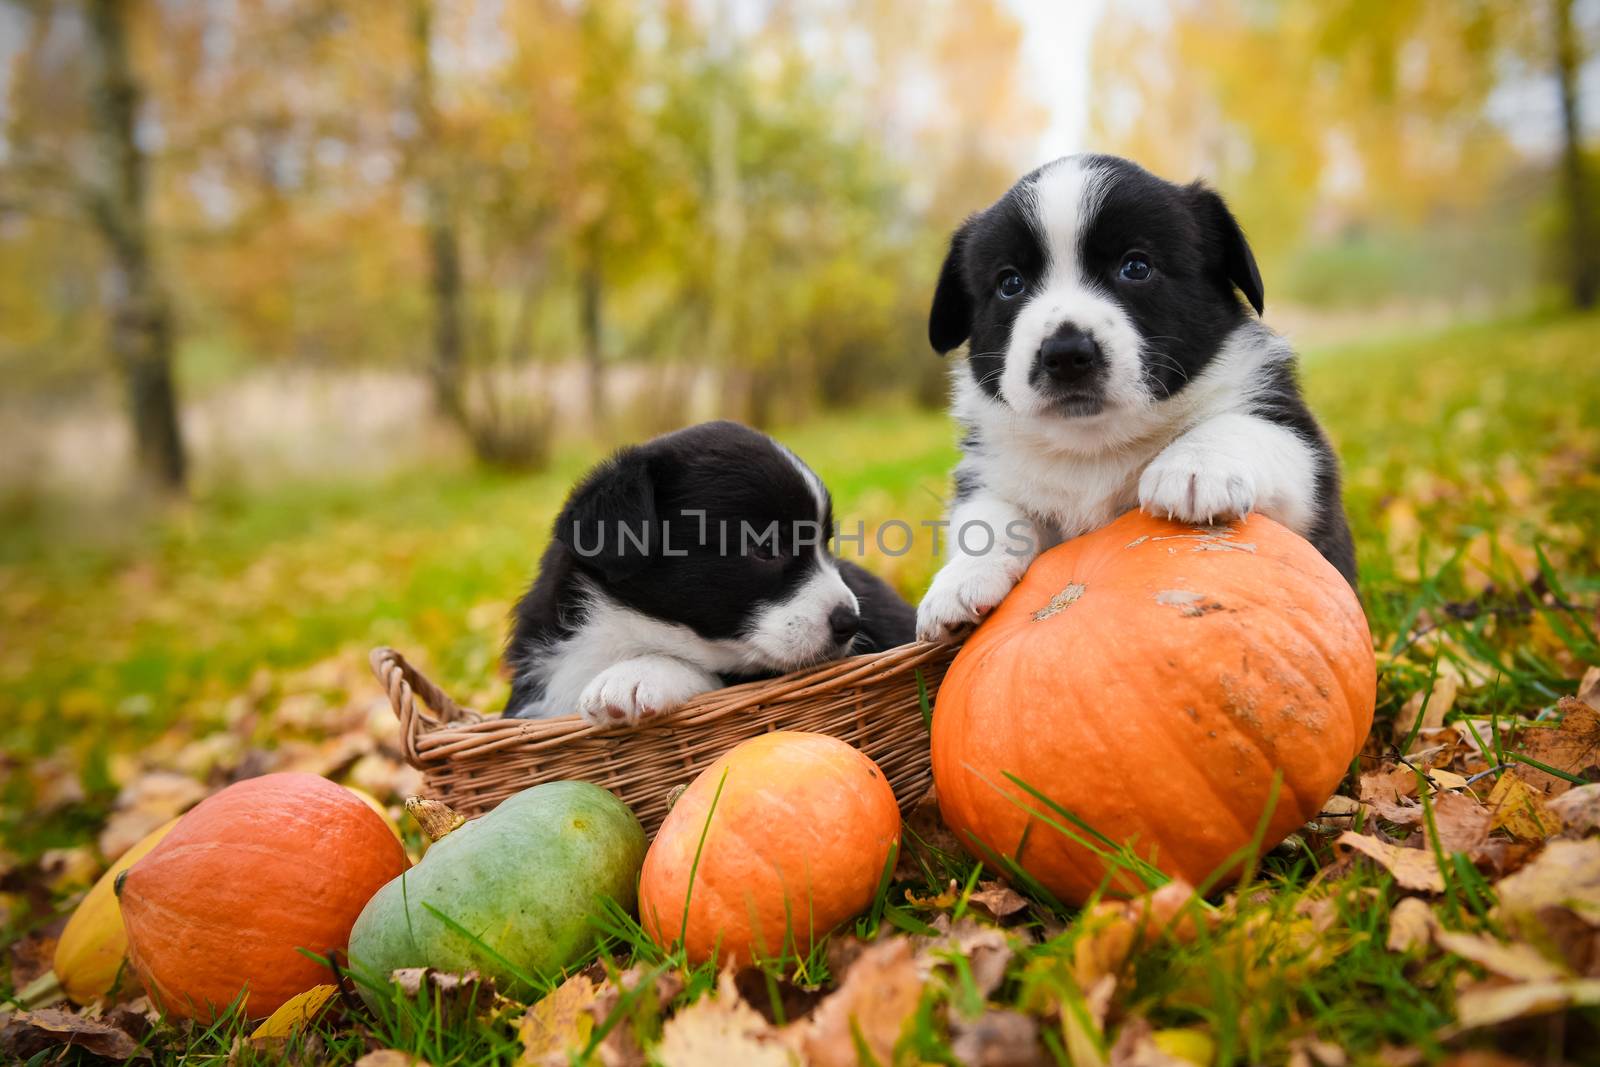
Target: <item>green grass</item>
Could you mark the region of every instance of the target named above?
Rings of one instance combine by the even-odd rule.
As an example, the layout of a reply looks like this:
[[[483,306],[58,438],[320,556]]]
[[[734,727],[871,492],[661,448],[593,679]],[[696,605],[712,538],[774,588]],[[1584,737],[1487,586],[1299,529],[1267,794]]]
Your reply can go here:
[[[45,848],[90,840],[108,809],[126,753],[163,753],[250,711],[255,745],[278,744],[273,714],[310,693],[332,708],[376,693],[359,666],[367,647],[391,643],[413,655],[454,694],[489,708],[505,696],[494,666],[507,612],[530,575],[564,491],[598,453],[576,447],[536,478],[446,469],[413,472],[388,484],[303,486],[203,498],[168,516],[88,516],[44,502],[12,509],[0,532],[0,747],[10,758],[0,790],[0,837],[24,863]],[[1529,717],[1570,691],[1583,663],[1600,662],[1593,607],[1600,598],[1600,317],[1525,318],[1306,354],[1305,389],[1342,455],[1367,608],[1380,658],[1380,730],[1404,701],[1446,670],[1466,680],[1452,718]],[[1206,1027],[1220,1063],[1283,1062],[1291,1040],[1313,1033],[1365,1056],[1390,1043],[1441,1056],[1461,959],[1402,959],[1382,947],[1392,895],[1386,878],[1360,869],[1326,885],[1316,879],[1326,851],[1281,848],[1259,859],[1259,902],[1230,910],[1194,944],[1163,943],[1139,955],[1124,1006],[1163,1028]],[[897,409],[839,414],[777,433],[825,477],[845,523],[937,517],[954,457],[954,432],[944,414]],[[362,1023],[342,1015],[319,1036],[328,1059],[349,1062],[364,1049],[351,1027],[442,1064],[493,1062],[510,1048],[505,1025],[452,1021],[413,1005]],[[1055,907],[1039,893],[1032,924],[1054,936],[1020,954],[993,1001],[1070,1000],[1072,949],[1087,927],[1084,915]],[[915,903],[977,878],[974,860],[923,850],[918,879],[885,883],[859,932],[924,931],[940,909]],[[969,998],[956,966],[906,1040],[925,1059],[949,1057],[941,1005]],[[1448,915],[1464,929],[1482,929],[1492,888],[1451,860]],[[617,967],[634,959],[671,970],[677,961],[648,946],[629,916],[602,916]],[[932,559],[873,555],[867,561],[914,599],[932,573]],[[42,776],[78,772],[87,799],[46,816],[34,809]],[[770,986],[826,972],[823,954],[771,965]],[[223,1061],[237,1031],[191,1036],[192,1062]],[[1327,932],[1309,936],[1304,908],[1326,895],[1338,915]],[[653,1033],[664,1006],[634,1005],[626,1024]],[[714,976],[692,971],[676,1005],[714,986]],[[1597,1022],[1574,1013],[1575,1033]]]

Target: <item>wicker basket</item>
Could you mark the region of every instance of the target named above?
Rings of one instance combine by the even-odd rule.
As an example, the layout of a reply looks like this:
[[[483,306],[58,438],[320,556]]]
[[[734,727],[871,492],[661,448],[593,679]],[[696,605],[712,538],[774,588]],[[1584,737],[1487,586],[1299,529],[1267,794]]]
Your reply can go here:
[[[554,719],[502,719],[463,709],[394,650],[380,647],[371,653],[371,665],[399,718],[405,759],[424,774],[427,792],[467,817],[479,815],[520,790],[549,781],[582,779],[609,788],[629,804],[652,836],[668,810],[670,794],[740,741],[777,729],[827,733],[855,745],[880,765],[903,808],[921,798],[931,781],[928,733],[920,708],[919,680],[931,701],[955,651],[955,646],[919,643],[708,693],[667,716],[636,728],[598,728],[574,716]]]

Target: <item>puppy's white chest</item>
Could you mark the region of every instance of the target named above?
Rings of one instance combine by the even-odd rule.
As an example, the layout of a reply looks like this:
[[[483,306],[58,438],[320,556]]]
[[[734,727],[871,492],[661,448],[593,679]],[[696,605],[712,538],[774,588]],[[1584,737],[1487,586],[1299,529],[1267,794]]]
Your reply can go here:
[[[1139,476],[1157,452],[1151,447],[1090,457],[1034,451],[1024,454],[1008,448],[985,456],[982,465],[984,486],[1030,515],[1053,544],[1100,527],[1137,505]]]

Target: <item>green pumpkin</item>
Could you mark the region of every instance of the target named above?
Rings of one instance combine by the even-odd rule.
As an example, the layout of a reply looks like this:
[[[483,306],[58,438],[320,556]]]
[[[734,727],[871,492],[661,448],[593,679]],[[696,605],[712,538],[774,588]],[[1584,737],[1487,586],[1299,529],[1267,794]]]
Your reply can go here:
[[[503,992],[526,997],[536,992],[517,976],[552,978],[583,956],[595,939],[588,918],[606,896],[632,911],[646,845],[644,830],[632,811],[612,793],[586,782],[559,782],[532,787],[509,798],[488,814],[466,823],[435,842],[415,867],[385,885],[366,905],[350,933],[349,956],[358,975],[385,979],[395,968],[430,967],[455,974],[474,969],[494,979]],[[371,1003],[375,992],[362,983],[361,992]]]

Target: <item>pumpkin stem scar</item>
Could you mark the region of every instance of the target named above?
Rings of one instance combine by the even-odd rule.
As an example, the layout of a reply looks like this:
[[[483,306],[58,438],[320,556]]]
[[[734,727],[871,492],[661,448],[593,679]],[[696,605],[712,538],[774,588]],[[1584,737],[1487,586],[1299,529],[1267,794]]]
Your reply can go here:
[[[1033,613],[1032,618],[1036,621],[1041,621],[1061,612],[1084,595],[1086,588],[1085,584],[1075,582],[1070,584],[1053,596],[1044,607]]]

